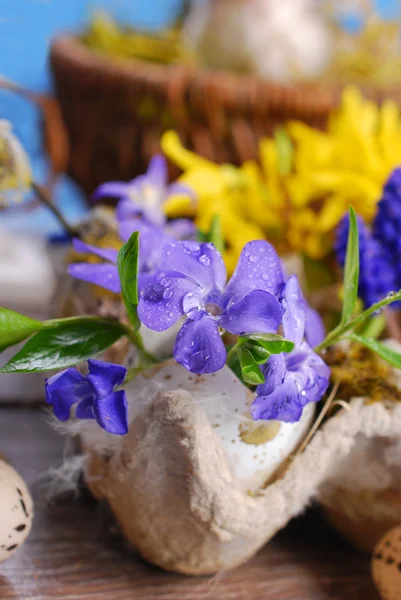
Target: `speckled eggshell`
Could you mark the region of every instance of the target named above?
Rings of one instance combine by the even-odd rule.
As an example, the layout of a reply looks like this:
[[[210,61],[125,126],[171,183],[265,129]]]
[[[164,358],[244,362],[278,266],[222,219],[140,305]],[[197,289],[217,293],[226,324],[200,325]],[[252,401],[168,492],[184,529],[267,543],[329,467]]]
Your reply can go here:
[[[3,562],[16,552],[20,546],[24,543],[28,536],[32,525],[33,513],[33,504],[31,496],[24,481],[14,469],[4,461],[0,460],[0,562]]]
[[[372,558],[372,571],[373,579],[382,599],[383,600],[401,600],[401,526],[397,526],[388,532],[379,542],[375,548]]]

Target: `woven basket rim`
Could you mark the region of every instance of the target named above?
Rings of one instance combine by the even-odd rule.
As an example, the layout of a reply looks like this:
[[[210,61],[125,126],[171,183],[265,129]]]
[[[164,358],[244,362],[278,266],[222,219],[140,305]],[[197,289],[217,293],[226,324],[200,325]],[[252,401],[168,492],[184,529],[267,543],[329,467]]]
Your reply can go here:
[[[122,81],[131,82],[133,77],[154,85],[158,87],[166,86],[172,80],[180,80],[189,84],[195,82],[200,86],[218,88],[224,88],[238,94],[239,103],[242,89],[248,95],[257,96],[258,92],[268,95],[272,99],[277,98],[288,106],[292,105],[297,106],[302,98],[302,102],[311,113],[324,114],[338,102],[339,92],[333,87],[316,83],[303,83],[288,85],[270,82],[252,74],[238,74],[223,70],[217,70],[200,67],[190,67],[178,64],[159,64],[139,59],[115,60],[89,49],[74,34],[62,34],[52,40],[50,50],[50,59],[53,66],[60,61],[64,61],[83,73],[90,71],[92,75],[106,76],[112,86],[113,79],[118,86]]]

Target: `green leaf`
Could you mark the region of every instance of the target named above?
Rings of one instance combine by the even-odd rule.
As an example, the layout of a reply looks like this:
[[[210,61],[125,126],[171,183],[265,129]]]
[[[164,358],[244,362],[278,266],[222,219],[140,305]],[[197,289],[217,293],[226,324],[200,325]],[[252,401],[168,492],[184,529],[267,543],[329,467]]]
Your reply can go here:
[[[288,340],[277,334],[254,334],[244,337],[240,337],[238,342],[242,345],[250,341],[257,344],[266,350],[271,354],[278,354],[282,352],[291,352],[294,348],[294,344],[292,341]]]
[[[401,301],[401,290],[399,291],[390,293],[382,300],[368,308],[362,313],[346,324],[338,326],[326,336],[325,340],[317,346],[315,347],[315,351],[319,352],[341,341],[347,332],[358,330],[367,320],[387,306],[395,302]]]
[[[257,362],[254,359],[252,354],[246,347],[242,346],[238,346],[237,351],[242,373],[242,377],[245,382],[251,385],[257,385],[261,384],[265,382],[264,376],[259,367]]]
[[[122,247],[119,252],[117,262],[122,291],[122,296],[127,312],[129,319],[134,330],[140,329],[140,322],[137,315],[138,297],[138,266],[139,244],[139,232],[133,232],[130,238]]]
[[[197,240],[201,243],[209,242],[213,244],[218,251],[218,252],[222,253],[225,249],[225,245],[221,227],[221,220],[219,215],[215,215],[212,220],[210,228],[208,232],[206,233],[199,230],[197,232]]]
[[[344,325],[351,320],[356,304],[358,294],[359,272],[359,247],[358,226],[355,211],[351,205],[349,212],[350,222],[344,274],[344,295],[342,313],[340,325]]]
[[[213,218],[208,236],[208,241],[214,245],[218,252],[222,253],[225,247],[224,240],[222,232],[221,224],[221,220],[219,215],[215,215]]]
[[[243,381],[241,367],[238,355],[238,345],[236,344],[228,351],[227,356],[227,365],[241,381]]]
[[[251,352],[253,358],[258,365],[265,364],[271,355],[271,353],[257,342],[255,341],[249,340],[242,346]]]
[[[291,139],[286,130],[282,127],[277,127],[274,132],[274,136],[277,150],[278,162],[278,168],[280,175],[285,176],[289,175],[291,173],[293,165],[293,147]]]
[[[208,241],[208,237],[207,234],[206,234],[199,229],[196,230],[197,241],[200,243],[204,243]]]
[[[363,325],[362,330],[357,332],[361,335],[366,338],[379,339],[386,327],[387,323],[386,315],[383,313],[368,319]]]
[[[373,351],[390,364],[395,367],[401,369],[401,354],[395,351],[381,342],[378,341],[372,338],[365,337],[361,335],[353,334],[349,337],[352,341],[357,342],[363,345]]]
[[[16,344],[24,340],[36,332],[44,328],[46,326],[39,321],[30,318],[5,308],[0,308],[0,352],[1,352],[8,347]]]
[[[0,371],[2,373],[43,371],[66,368],[95,356],[106,350],[126,333],[124,326],[117,322],[94,317],[79,317],[57,322],[48,326],[34,335],[24,346]]]

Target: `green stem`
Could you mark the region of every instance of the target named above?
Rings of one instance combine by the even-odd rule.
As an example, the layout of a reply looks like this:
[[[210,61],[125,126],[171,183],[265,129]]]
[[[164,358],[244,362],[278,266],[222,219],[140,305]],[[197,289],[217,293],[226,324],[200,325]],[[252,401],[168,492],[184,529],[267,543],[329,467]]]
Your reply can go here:
[[[141,366],[130,368],[128,371],[123,383],[121,387],[123,388],[129,383],[138,375],[142,372],[148,367],[144,365],[139,365]]]
[[[142,366],[149,366],[155,364],[159,362],[157,358],[152,354],[147,351],[144,345],[142,337],[138,330],[133,330],[130,326],[125,326],[126,335],[138,351],[140,362]]]
[[[322,343],[315,347],[315,352],[320,352],[338,342],[343,337],[345,333],[358,327],[368,318],[378,311],[396,301],[401,300],[401,290],[396,293],[391,293],[383,300],[373,305],[358,316],[347,323],[346,324],[337,326],[332,332],[330,332]]]
[[[237,349],[239,345],[238,341],[228,352],[227,355],[226,363],[229,367],[230,365],[230,364],[235,357],[237,352]]]

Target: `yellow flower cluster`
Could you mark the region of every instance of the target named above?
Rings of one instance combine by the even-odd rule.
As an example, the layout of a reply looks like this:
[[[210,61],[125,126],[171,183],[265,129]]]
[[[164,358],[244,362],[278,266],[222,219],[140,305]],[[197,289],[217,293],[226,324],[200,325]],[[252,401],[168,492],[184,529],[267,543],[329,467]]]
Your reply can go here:
[[[351,203],[360,215],[368,221],[372,219],[385,181],[393,169],[401,164],[401,120],[399,110],[394,102],[387,101],[380,107],[367,100],[354,88],[348,88],[343,95],[340,107],[330,116],[326,131],[320,131],[299,122],[289,122],[284,130],[278,130],[275,136],[261,141],[259,164],[252,161],[237,167],[230,165],[218,165],[183,148],[177,135],[170,131],[162,137],[162,150],[184,172],[179,180],[194,189],[197,199],[194,205],[188,197],[173,197],[166,203],[166,211],[169,217],[194,216],[199,229],[207,231],[215,215],[219,215],[227,247],[225,260],[230,271],[233,267],[244,244],[253,239],[265,238],[272,242],[281,253],[301,252],[314,259],[320,259],[332,251],[333,231]]]

